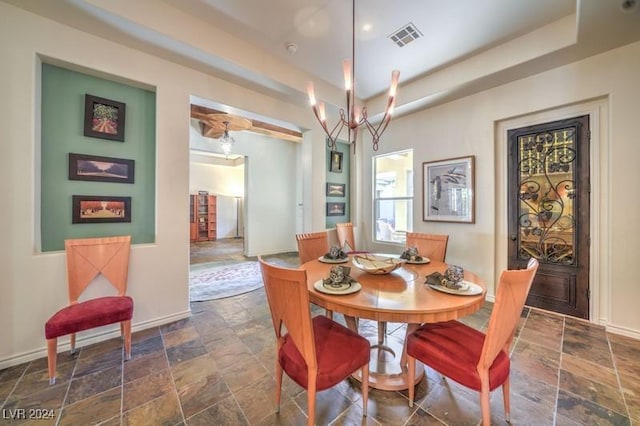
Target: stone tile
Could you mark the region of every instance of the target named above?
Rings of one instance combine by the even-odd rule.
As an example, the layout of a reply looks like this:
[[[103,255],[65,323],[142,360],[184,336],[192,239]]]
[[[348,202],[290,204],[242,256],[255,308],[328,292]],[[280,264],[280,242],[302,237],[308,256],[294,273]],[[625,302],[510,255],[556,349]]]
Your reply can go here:
[[[352,401],[334,388],[330,388],[316,393],[315,398],[315,422],[318,424],[329,424],[347,410],[353,403]],[[304,413],[308,415],[308,392],[305,391],[296,397],[295,400],[296,404],[302,409]]]
[[[563,352],[601,365],[608,368],[614,368],[605,329],[601,326],[592,325],[588,323],[567,317],[565,321],[565,329],[563,343]]]
[[[451,380],[447,379],[437,386],[428,394],[419,407],[437,419],[448,425],[474,425],[478,424],[481,418],[481,412],[477,393],[458,384]]]
[[[165,348],[169,348],[177,346],[188,342],[194,340],[198,340],[200,337],[198,332],[193,325],[189,325],[180,329],[163,333],[163,336]]]
[[[164,347],[161,335],[159,335],[134,343],[132,341],[131,360],[132,360],[157,352],[162,352],[164,355]]]
[[[126,412],[123,414],[122,423],[123,426],[150,425],[173,425],[180,424],[184,421],[176,393],[172,391],[143,405]]]
[[[179,389],[204,378],[212,376],[217,378],[221,378],[221,376],[216,363],[210,355],[206,354],[207,355],[200,356],[171,367],[172,373],[176,388]]]
[[[531,343],[520,339],[517,343],[511,356],[511,370],[523,373],[552,385],[557,385],[560,353],[544,346]]]
[[[218,376],[209,376],[197,381],[189,384],[178,389],[178,394],[183,413],[186,418],[204,410],[230,396],[231,392],[222,379]]]
[[[249,425],[247,420],[242,411],[232,396],[225,397],[226,398],[189,418],[188,417],[186,422],[187,426],[200,426],[223,425],[235,425],[240,426]],[[287,423],[291,425],[296,423]]]
[[[525,340],[551,349],[555,351],[560,351],[561,347],[564,328],[564,321],[563,317],[539,311],[532,311],[527,318],[526,325],[519,334],[519,339]]]
[[[174,387],[173,381],[169,369],[166,369],[154,372],[134,381],[129,382],[124,384],[123,389],[123,411],[128,411],[136,407],[146,404],[152,400],[172,391]]]
[[[308,419],[306,415],[297,404],[296,404],[291,400],[286,403],[281,405],[279,413],[274,412],[268,415],[257,423],[256,424],[260,426],[279,426],[302,425],[306,425]],[[321,422],[316,424],[322,424]],[[333,425],[337,423],[332,423]]]
[[[413,414],[417,410],[418,406],[408,407],[408,401],[404,396],[397,392],[382,391],[370,388],[369,393],[368,409],[367,407],[368,416],[373,418],[378,422],[384,425],[397,424],[401,424]]]
[[[69,405],[79,401],[114,388],[120,389],[122,382],[122,366],[118,365],[95,373],[82,376],[72,379],[69,388],[67,397],[65,401],[65,405]]]
[[[587,360],[582,359],[568,354],[562,354],[561,369],[576,375],[584,376],[596,382],[612,387],[617,388],[618,386],[618,380],[615,370],[605,367]]]
[[[609,338],[617,369],[623,374],[630,375],[635,375],[636,377],[640,377],[640,340],[637,340],[617,335],[609,334]]]
[[[47,389],[50,387],[49,383],[48,370],[40,370],[33,373],[26,374],[20,379],[12,393],[12,398],[18,398],[27,397],[33,394]],[[56,367],[56,385],[61,384],[67,384],[72,374],[73,363],[66,363]]]
[[[170,365],[173,366],[199,356],[203,355],[207,352],[205,347],[199,339],[193,340],[166,349],[167,357]]]
[[[606,385],[600,383],[583,376],[573,374],[567,371],[561,370],[559,384],[560,389],[579,396],[594,403],[621,414],[626,415],[626,409],[622,394],[619,388]]]
[[[27,410],[31,408],[36,409],[44,409],[53,410],[57,419],[59,417],[64,398],[68,387],[68,383],[59,383],[28,394],[20,397],[12,395],[8,398],[2,408],[3,410],[16,409],[23,409]]]
[[[104,353],[109,352],[120,351],[121,354],[124,346],[122,337],[118,337],[110,339],[100,342],[82,347],[80,352],[79,361],[84,359],[91,358]]]
[[[555,387],[545,386],[543,382],[537,382],[543,389],[530,390],[520,393],[511,392],[510,397],[510,417],[512,425],[527,425],[532,424],[532,419],[535,419],[534,425],[553,425],[554,421],[555,405],[555,398],[556,392]],[[491,419],[491,424],[506,424],[504,402],[502,391],[502,387],[492,391],[490,403]],[[479,405],[479,393],[475,403]]]
[[[248,358],[243,358],[236,363],[221,370],[222,377],[227,385],[232,391],[236,391],[246,386],[250,386],[254,382],[265,377],[269,376],[269,372],[253,357],[246,357]]]
[[[132,344],[135,344],[151,338],[160,336],[160,327],[150,327],[150,328],[132,333]]]
[[[219,341],[209,343],[205,346],[207,350],[216,361],[216,364],[221,368],[225,368],[236,363],[239,359],[251,357],[251,352],[243,342],[236,336]]]
[[[142,378],[149,374],[170,368],[164,351],[157,351],[144,356],[124,362],[124,377],[123,379],[125,383]]]
[[[254,383],[251,387],[246,387],[234,393],[237,402],[247,418],[250,424],[254,424],[271,414],[275,413],[274,393],[276,384],[272,377],[266,377]],[[282,394],[281,405],[287,404],[290,400],[288,396],[283,392]]]
[[[584,425],[591,424],[631,425],[629,418],[616,412],[601,406],[593,402],[567,392],[561,389],[558,394],[557,415],[570,419]]]
[[[123,359],[123,351],[122,347],[118,347],[112,349],[99,352],[94,352],[87,355],[83,352],[77,362],[73,377],[78,377],[95,373],[107,369],[122,365]]]
[[[164,334],[187,327],[191,325],[191,319],[189,318],[185,318],[180,320],[172,322],[171,323],[160,326],[161,335],[162,334]]]
[[[71,405],[65,406],[62,412],[59,424],[61,426],[70,425],[70,426],[90,424],[95,424],[112,418],[120,414],[121,402],[121,388],[118,387],[80,401]]]
[[[0,370],[0,384],[8,381],[13,381],[19,379],[27,369],[29,363],[22,364],[13,366]]]
[[[636,376],[631,376],[623,373],[619,373],[620,382],[625,399],[631,418],[635,420],[634,424],[640,425],[640,377]]]

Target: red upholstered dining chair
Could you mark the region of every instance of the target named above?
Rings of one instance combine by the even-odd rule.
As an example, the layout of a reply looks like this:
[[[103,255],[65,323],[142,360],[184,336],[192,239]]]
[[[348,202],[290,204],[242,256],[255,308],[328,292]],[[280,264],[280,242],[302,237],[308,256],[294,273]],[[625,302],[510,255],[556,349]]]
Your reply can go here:
[[[494,305],[486,334],[455,320],[445,322],[424,324],[407,336],[408,376],[414,378],[416,359],[442,374],[467,387],[480,392],[480,399],[483,425],[490,425],[490,392],[502,385],[505,415],[508,423],[510,411],[509,386],[510,362],[509,349],[528,294],[539,264],[536,259],[530,258],[526,269],[518,270],[506,270],[501,274]],[[409,405],[413,407],[414,393],[414,385],[409,385]]]
[[[420,233],[406,233],[406,247],[417,247],[419,255],[426,257],[433,261],[441,262],[445,262],[448,240],[449,236],[447,235],[428,234]]]
[[[45,324],[45,336],[47,341],[49,384],[55,384],[57,353],[57,338],[70,334],[71,354],[75,351],[76,332],[119,322],[123,338],[126,359],[130,359],[131,347],[131,322],[134,304],[132,298],[125,295],[126,291],[131,237],[127,236],[65,240],[69,301],[69,305],[56,312]],[[115,287],[118,295],[101,297],[82,301],[78,300],[81,295],[100,273]]]
[[[329,249],[328,236],[326,231],[320,232],[296,234],[296,238],[300,261],[301,264],[305,263],[311,260],[316,259],[325,254],[328,253]]]
[[[316,392],[333,387],[356,371],[361,369],[362,379],[362,391],[363,417],[367,414],[370,345],[368,341],[353,331],[324,316],[311,317],[306,275],[306,271],[299,269],[288,269],[269,264],[259,257],[264,284],[277,341],[276,366],[276,406],[279,413],[283,371],[294,381],[307,391],[308,411],[308,424],[313,426],[315,418],[315,400]]]

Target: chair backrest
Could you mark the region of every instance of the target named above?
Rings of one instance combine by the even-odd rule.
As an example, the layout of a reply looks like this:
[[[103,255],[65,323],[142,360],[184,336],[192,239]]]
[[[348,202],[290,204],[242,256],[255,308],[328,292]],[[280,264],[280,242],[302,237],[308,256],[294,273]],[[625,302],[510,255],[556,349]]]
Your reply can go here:
[[[65,241],[69,298],[70,303],[75,303],[86,288],[101,273],[115,288],[119,296],[126,295],[131,236],[113,237],[78,239],[69,239]]]
[[[280,343],[283,336],[283,324],[310,371],[317,371],[317,364],[314,337],[306,275],[306,271],[301,269],[292,269],[280,267],[265,262],[262,258],[258,257],[260,263],[264,285],[270,310],[276,337]]]
[[[406,233],[406,247],[416,247],[420,255],[428,258],[433,261],[442,262],[446,261],[446,254],[449,235],[430,234],[418,233]]]
[[[301,264],[311,260],[316,259],[325,254],[329,251],[328,235],[326,231],[320,232],[296,234],[297,243],[300,261]]]
[[[502,272],[499,282],[496,296],[479,362],[478,369],[488,369],[492,364],[501,350],[507,350],[512,340],[533,280],[539,265],[537,259],[531,258],[526,269],[518,270],[507,270]]]
[[[346,251],[351,251],[356,250],[355,239],[354,237],[353,224],[349,222],[345,223],[336,223],[336,229],[339,243],[341,248]]]

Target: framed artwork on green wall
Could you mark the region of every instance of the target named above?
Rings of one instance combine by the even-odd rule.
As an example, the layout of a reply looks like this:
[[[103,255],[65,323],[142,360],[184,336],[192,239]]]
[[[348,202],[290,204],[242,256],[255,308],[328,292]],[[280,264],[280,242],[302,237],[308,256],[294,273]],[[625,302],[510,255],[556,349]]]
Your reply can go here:
[[[126,107],[124,103],[111,100],[87,94],[85,94],[85,106],[84,135],[86,136],[124,142]]]
[[[122,222],[131,222],[131,197],[102,196],[72,195],[72,223],[76,224],[83,223],[99,223]]]
[[[79,154],[75,153],[69,153],[69,180],[76,180],[125,183],[134,183],[135,160]]]

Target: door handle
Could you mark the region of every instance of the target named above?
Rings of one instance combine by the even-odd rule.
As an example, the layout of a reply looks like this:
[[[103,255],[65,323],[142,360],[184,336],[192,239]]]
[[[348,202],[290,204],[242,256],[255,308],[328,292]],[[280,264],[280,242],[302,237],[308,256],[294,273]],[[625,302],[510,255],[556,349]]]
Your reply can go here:
[[[511,234],[510,236],[510,240],[515,241],[517,240],[517,235],[515,234]]]

